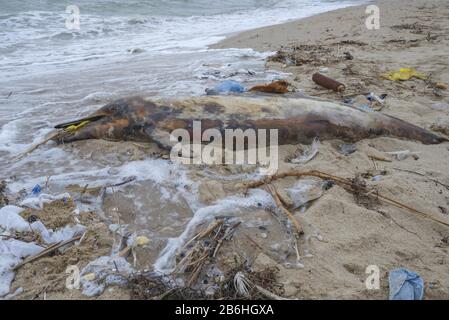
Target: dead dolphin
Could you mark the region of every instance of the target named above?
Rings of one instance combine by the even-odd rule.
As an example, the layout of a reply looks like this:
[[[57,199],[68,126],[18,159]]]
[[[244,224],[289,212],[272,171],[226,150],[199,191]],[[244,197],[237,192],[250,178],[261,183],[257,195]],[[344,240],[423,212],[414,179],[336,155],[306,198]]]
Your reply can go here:
[[[321,140],[338,138],[350,142],[378,136],[388,136],[420,141],[425,144],[437,144],[448,140],[429,131],[399,119],[377,112],[367,112],[343,104],[312,98],[261,96],[204,96],[170,100],[156,100],[144,97],[133,97],[121,99],[106,105],[87,117],[58,125],[54,128],[63,129],[54,139],[59,142],[69,142],[87,139],[125,140],[154,142],[165,148],[171,148],[170,134],[173,130],[181,128],[191,130],[193,121],[201,121],[202,130],[214,128],[221,130],[228,129],[278,129],[279,144],[311,143],[316,136]]]

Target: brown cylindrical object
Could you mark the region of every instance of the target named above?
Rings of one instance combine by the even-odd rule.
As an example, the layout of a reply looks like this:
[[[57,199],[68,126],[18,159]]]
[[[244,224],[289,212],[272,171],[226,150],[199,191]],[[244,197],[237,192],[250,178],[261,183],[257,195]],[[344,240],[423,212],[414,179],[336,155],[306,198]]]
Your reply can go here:
[[[313,73],[312,79],[315,83],[324,87],[328,89],[330,89],[337,92],[343,92],[345,89],[345,85],[335,80],[325,76],[319,73],[315,73],[314,75]]]
[[[440,82],[437,82],[435,85],[436,88],[444,90],[448,89],[448,85],[444,83]]]

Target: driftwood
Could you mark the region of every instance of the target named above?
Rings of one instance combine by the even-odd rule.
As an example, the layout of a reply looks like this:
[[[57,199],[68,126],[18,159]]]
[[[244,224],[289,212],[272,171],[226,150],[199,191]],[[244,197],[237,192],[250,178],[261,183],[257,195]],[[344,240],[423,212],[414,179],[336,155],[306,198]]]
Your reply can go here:
[[[16,161],[20,160],[42,145],[53,139],[59,135],[59,132],[57,131],[53,131],[55,132],[51,132],[44,140],[33,145],[23,152],[15,157],[12,161]]]
[[[301,226],[292,213],[287,209],[285,207],[278,192],[274,186],[270,184],[267,184],[266,186],[273,197],[276,203],[276,204],[289,219],[292,223],[295,229],[296,229],[297,235],[303,234],[303,230]]]
[[[203,268],[211,259],[215,258],[224,240],[230,240],[236,228],[240,225],[240,221],[233,223],[228,222],[226,218],[222,218],[214,221],[203,230],[198,233],[186,243],[180,253],[184,256],[178,255],[179,260],[178,261],[175,269],[175,273],[187,273],[189,274],[187,282],[188,287],[192,286],[197,280]]]
[[[13,268],[14,271],[17,270],[24,265],[39,259],[51,253],[64,246],[73,242],[81,239],[82,235],[77,236],[65,241],[61,241],[53,244],[48,247],[39,253],[26,259],[17,265]]]

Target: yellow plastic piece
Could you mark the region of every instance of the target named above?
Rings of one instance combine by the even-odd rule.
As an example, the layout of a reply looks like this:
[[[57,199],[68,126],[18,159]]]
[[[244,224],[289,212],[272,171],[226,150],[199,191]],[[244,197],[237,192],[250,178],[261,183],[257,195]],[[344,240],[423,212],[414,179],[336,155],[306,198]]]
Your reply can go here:
[[[86,121],[82,121],[80,124],[76,125],[72,125],[66,128],[65,131],[72,132],[74,132],[80,129],[89,123],[91,122],[87,120]]]
[[[143,246],[149,244],[150,240],[147,237],[143,236],[140,236],[136,237],[135,241],[135,245],[138,246]]]
[[[84,274],[83,279],[87,281],[91,281],[95,280],[96,276],[95,273],[90,273],[85,275]]]
[[[393,81],[405,81],[410,79],[414,77],[424,80],[427,79],[426,75],[420,72],[419,72],[412,68],[400,68],[399,70],[390,72],[382,75],[383,78]]]

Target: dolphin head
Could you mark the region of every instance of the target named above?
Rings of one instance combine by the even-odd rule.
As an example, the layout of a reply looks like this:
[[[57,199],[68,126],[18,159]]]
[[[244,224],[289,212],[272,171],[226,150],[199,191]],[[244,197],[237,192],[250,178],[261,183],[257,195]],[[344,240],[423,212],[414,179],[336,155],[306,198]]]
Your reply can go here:
[[[123,140],[134,138],[130,140],[140,140],[146,133],[146,127],[151,126],[151,120],[145,116],[151,114],[151,108],[147,102],[140,98],[129,98],[115,101],[106,105],[90,115],[79,119],[59,124],[54,127],[61,130],[59,135],[55,139],[58,143],[89,139]]]

